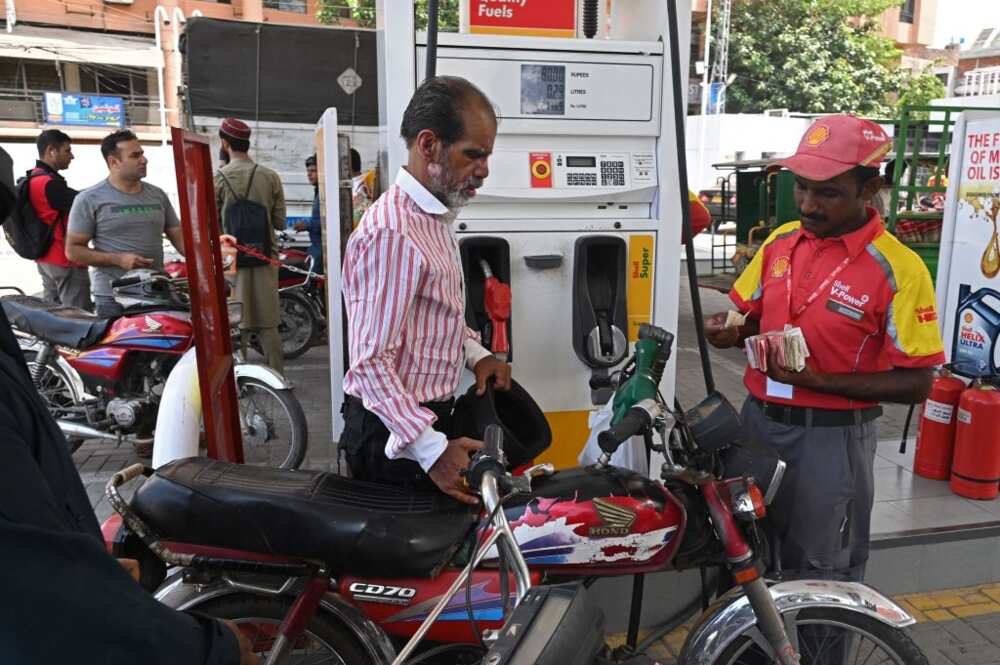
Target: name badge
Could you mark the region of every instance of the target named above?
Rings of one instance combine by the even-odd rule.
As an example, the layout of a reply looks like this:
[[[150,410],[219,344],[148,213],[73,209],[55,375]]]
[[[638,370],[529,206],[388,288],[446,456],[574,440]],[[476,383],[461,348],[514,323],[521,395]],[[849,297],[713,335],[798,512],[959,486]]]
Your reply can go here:
[[[841,302],[829,298],[826,303],[826,308],[829,310],[857,321],[861,321],[864,317],[864,311]]]

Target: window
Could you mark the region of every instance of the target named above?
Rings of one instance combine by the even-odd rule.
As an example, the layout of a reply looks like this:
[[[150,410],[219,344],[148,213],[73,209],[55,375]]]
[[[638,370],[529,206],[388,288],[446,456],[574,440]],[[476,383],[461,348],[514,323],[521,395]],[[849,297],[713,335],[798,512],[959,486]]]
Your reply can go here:
[[[264,0],[263,6],[267,9],[273,9],[283,11],[305,14],[307,11],[307,4],[306,0]]]
[[[913,23],[914,19],[916,0],[906,0],[901,7],[900,12],[900,21],[906,23]]]

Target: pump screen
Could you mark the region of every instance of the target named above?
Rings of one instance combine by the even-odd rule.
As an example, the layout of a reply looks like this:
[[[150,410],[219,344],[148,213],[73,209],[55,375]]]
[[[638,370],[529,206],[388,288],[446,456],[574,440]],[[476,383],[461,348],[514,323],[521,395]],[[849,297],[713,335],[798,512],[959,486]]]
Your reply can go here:
[[[558,65],[521,64],[521,113],[527,115],[565,115],[565,66]]]
[[[592,168],[596,167],[596,157],[578,156],[566,156],[566,166],[569,168]]]

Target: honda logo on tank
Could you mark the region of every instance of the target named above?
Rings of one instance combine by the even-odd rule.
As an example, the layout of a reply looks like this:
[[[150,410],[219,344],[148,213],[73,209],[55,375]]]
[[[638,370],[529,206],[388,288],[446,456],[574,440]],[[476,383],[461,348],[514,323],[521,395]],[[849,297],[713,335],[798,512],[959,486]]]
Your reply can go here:
[[[468,26],[470,32],[477,33],[562,37],[576,37],[576,0],[468,0]]]

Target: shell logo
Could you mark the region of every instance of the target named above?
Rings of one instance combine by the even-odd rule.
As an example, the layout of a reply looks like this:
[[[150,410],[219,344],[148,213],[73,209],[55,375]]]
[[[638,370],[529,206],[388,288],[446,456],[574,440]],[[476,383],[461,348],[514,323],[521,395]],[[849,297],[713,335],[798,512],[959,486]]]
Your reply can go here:
[[[779,278],[786,274],[790,266],[790,259],[786,256],[782,256],[775,259],[771,266],[770,274],[774,278]]]
[[[830,130],[828,127],[821,125],[817,125],[810,130],[805,137],[806,144],[814,147],[819,145],[828,140],[831,134]]]
[[[970,312],[965,312],[963,318],[965,322],[970,324],[972,323],[974,319],[974,315]]]

